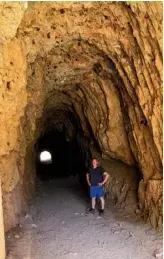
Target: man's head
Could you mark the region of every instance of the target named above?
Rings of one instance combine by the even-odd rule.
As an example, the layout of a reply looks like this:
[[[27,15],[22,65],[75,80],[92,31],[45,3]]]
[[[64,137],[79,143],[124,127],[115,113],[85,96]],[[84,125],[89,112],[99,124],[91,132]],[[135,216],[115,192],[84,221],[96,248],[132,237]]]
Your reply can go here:
[[[99,166],[99,163],[97,159],[95,158],[93,158],[92,161],[92,167],[95,168]]]

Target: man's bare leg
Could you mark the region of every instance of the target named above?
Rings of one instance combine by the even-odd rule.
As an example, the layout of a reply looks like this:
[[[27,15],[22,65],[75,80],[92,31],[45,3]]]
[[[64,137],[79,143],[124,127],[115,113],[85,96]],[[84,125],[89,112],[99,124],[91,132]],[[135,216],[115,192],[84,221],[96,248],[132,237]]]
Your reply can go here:
[[[92,209],[95,210],[96,201],[96,197],[95,197],[91,199]]]
[[[87,215],[89,213],[93,213],[94,215],[95,211],[96,199],[96,197],[92,198],[91,199],[91,208],[88,210]]]
[[[102,197],[100,198],[101,204],[101,209],[103,209],[104,211],[105,203],[104,197]]]

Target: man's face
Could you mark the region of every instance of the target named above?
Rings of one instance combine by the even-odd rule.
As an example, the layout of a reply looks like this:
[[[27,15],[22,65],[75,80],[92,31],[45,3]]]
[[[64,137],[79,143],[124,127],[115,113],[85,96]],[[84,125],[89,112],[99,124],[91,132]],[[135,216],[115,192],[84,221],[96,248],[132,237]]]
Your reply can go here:
[[[92,165],[93,167],[97,167],[98,165],[98,161],[95,159],[92,160]]]

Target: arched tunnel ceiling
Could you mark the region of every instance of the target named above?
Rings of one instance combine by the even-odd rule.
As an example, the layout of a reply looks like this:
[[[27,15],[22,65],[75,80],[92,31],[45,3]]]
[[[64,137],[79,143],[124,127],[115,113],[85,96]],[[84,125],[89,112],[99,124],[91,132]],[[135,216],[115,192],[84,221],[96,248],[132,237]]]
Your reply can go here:
[[[161,142],[162,131],[161,116],[161,81],[162,75],[161,68],[162,64],[161,53],[162,46],[161,27],[162,14],[160,10],[162,4],[155,1],[153,11],[150,2],[133,3],[128,2],[48,2],[36,2],[26,10],[17,31],[16,37],[18,46],[20,44],[25,51],[27,63],[27,96],[28,104],[25,109],[30,114],[36,114],[32,120],[35,129],[35,121],[39,119],[43,109],[51,99],[49,96],[53,95],[53,107],[62,106],[63,104],[72,106],[80,118],[87,135],[86,118],[103,151],[107,154],[120,159],[126,163],[133,164],[133,156],[144,172],[149,165],[147,153],[150,145],[154,147],[153,160],[156,166],[149,170],[148,178],[156,172],[156,178],[160,169],[160,159],[162,155]],[[148,137],[145,137],[146,145],[142,143],[143,130]],[[160,129],[156,130],[157,124]]]
[[[111,150],[110,154],[126,162],[131,164],[133,159],[130,153],[132,152],[139,164],[143,154],[141,150],[142,143],[136,138],[136,134],[142,135],[143,127],[147,125],[151,144],[155,150],[154,161],[162,157],[161,140],[161,113],[160,106],[162,101],[161,97],[162,61],[161,55],[162,45],[162,38],[161,34],[162,24],[161,2],[155,2],[153,6],[148,2],[70,2],[34,2],[25,12],[16,34],[17,44],[21,44],[27,58],[27,93],[28,103],[26,110],[30,107],[40,113],[52,92],[57,91],[63,96],[67,96],[76,111],[80,109],[83,113],[83,120],[89,117],[89,123],[97,138],[101,139],[102,150]],[[110,142],[118,143],[113,149],[108,140],[100,134],[100,127],[104,132],[109,132],[111,126]],[[119,149],[127,150],[126,159],[120,154]],[[14,11],[23,7],[16,3]],[[138,145],[142,155],[137,154]],[[110,101],[115,94],[115,101]],[[113,108],[110,107],[110,103],[114,103]],[[119,125],[122,130],[117,132]],[[16,21],[17,26],[20,18]],[[160,129],[156,130],[157,124]],[[111,125],[113,120],[113,129]]]

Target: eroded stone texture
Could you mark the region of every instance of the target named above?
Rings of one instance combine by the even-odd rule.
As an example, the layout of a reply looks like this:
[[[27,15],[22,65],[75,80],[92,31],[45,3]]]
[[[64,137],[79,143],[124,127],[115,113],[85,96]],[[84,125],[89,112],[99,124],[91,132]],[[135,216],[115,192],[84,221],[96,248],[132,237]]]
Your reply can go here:
[[[13,38],[14,38],[18,27],[20,23],[25,10],[25,2],[1,2],[0,5],[0,18],[1,16],[0,25],[0,45],[6,43]]]
[[[48,114],[51,109],[61,109],[74,112],[79,118],[85,135],[90,138],[94,137],[104,157],[119,159],[130,166],[137,165],[142,175],[138,193],[139,197],[139,205],[145,218],[149,220],[154,227],[159,228],[161,224],[162,193],[161,189],[162,169],[162,23],[162,2],[40,2],[34,4],[25,12],[19,27],[18,26],[23,12],[21,5],[12,3],[18,14],[13,23],[14,28],[18,27],[16,36],[12,41],[3,46],[1,53],[3,60],[0,70],[1,74],[0,99],[1,103],[0,114],[0,159],[4,205],[12,208],[14,194],[9,195],[18,186],[22,193],[22,205],[29,195],[30,188],[34,189],[34,170],[31,154],[36,140],[44,130],[43,114]],[[127,199],[121,195],[114,186],[118,179],[113,178],[113,194],[120,204]],[[6,230],[16,223],[6,210],[5,214],[7,219]],[[3,44],[7,38],[12,39],[17,29],[13,29],[10,35],[4,37]],[[122,184],[118,187],[123,189],[125,195],[127,183],[121,180]],[[130,180],[125,177],[129,187],[133,180],[130,175]],[[5,199],[10,200],[7,205]]]
[[[20,141],[21,135],[19,131],[20,124],[20,120],[24,115],[24,110],[27,103],[26,80],[26,68],[25,50],[22,42],[18,40],[14,40],[4,46],[3,51],[3,61],[2,65],[0,69],[2,81],[1,88],[0,100],[1,104],[0,111],[0,133],[1,135],[0,152],[2,158],[0,162],[0,168],[2,179],[3,202],[4,206],[5,218],[10,215],[7,221],[5,220],[5,225],[11,222],[7,228],[13,226],[10,217],[11,217],[15,224],[16,221],[16,216],[21,207],[18,204],[18,208],[14,208],[18,202],[13,202],[18,200],[11,197],[15,197],[16,186],[19,184],[20,196],[19,200],[23,202],[23,198],[21,190],[22,187],[20,183],[22,173],[19,169],[18,165],[18,161],[20,157],[24,157],[26,147],[22,146],[21,148],[22,143]]]

